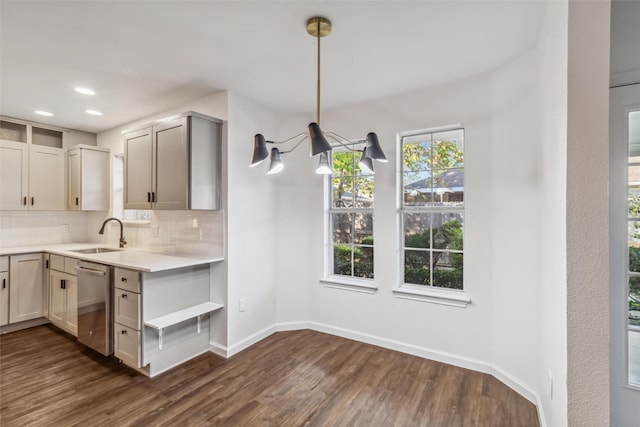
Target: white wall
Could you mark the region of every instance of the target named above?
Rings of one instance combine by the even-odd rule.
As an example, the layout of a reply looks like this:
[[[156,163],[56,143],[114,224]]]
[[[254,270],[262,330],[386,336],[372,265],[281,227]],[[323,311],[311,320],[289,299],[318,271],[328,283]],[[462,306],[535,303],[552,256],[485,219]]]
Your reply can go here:
[[[490,338],[491,352],[489,359],[494,366],[509,377],[521,382],[529,391],[529,398],[533,399],[532,392],[537,392],[536,384],[537,348],[538,315],[540,271],[539,249],[541,228],[538,211],[541,200],[541,152],[539,119],[536,100],[537,82],[537,51],[532,51],[514,61],[499,68],[492,74],[492,97],[490,107],[492,130],[492,138],[487,148],[491,159],[491,179],[488,183],[491,187],[493,198],[489,203],[492,227],[492,232],[486,242],[491,257],[491,279],[488,284],[492,297],[491,323],[484,334]]]
[[[567,58],[568,2],[549,2],[538,44],[538,95],[537,99],[540,143],[542,154],[539,166],[542,186],[539,206],[536,210],[540,217],[539,273],[537,317],[539,324],[536,336],[532,338],[538,342],[538,347],[534,354],[539,361],[535,369],[535,384],[540,399],[538,408],[549,426],[567,426],[567,374],[566,279],[566,181],[567,161],[566,146],[567,124]],[[555,389],[551,398],[551,380]]]
[[[610,52],[610,2],[570,0],[568,20],[568,95],[567,138],[567,346],[567,375],[568,417],[570,425],[586,425],[609,426],[609,309],[608,170],[609,66],[607,62]]]
[[[275,252],[276,228],[275,194],[273,182],[267,178],[261,165],[253,168],[249,167],[252,151],[254,134],[274,135],[276,124],[276,115],[268,109],[236,93],[229,93],[228,106],[228,166],[227,217],[228,241],[227,245],[228,261],[228,312],[229,326],[228,348],[232,354],[244,348],[253,336],[260,335],[261,331],[272,326],[276,320]],[[239,312],[239,304],[242,298],[246,303],[246,311]]]

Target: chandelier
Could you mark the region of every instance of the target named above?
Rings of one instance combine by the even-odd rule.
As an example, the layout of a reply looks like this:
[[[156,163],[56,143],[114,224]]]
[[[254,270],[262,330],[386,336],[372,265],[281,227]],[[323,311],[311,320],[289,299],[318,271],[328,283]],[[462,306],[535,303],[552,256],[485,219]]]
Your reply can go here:
[[[320,127],[320,39],[330,34],[331,30],[331,23],[328,19],[321,17],[312,17],[307,22],[307,33],[317,39],[317,77],[316,100],[316,121],[308,124],[308,130],[283,141],[276,141],[266,140],[264,136],[259,133],[254,136],[254,148],[250,166],[254,167],[270,156],[270,162],[267,174],[277,174],[285,168],[281,156],[295,150],[305,141],[310,140],[310,156],[319,155],[319,162],[315,173],[322,174],[332,174],[332,169],[330,163],[330,154],[333,149],[340,147],[348,151],[362,152],[359,164],[366,173],[374,173],[373,161],[387,162],[387,158],[381,148],[377,135],[373,132],[368,133],[365,138],[352,140],[347,139],[334,132],[323,132]],[[293,144],[288,150],[282,150],[277,147],[285,144]],[[267,144],[273,145],[268,149]]]

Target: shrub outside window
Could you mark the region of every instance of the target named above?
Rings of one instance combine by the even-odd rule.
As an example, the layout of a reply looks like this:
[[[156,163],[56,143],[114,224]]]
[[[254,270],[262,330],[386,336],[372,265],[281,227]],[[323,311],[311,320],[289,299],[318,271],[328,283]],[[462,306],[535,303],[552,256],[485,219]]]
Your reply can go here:
[[[463,237],[464,215],[464,129],[451,129],[403,136],[401,140],[402,160],[402,206],[401,210],[402,222],[402,271],[403,283],[408,284],[463,290]]]
[[[374,176],[360,169],[359,164],[360,151],[332,152],[332,174],[329,178],[331,185],[329,214],[330,234],[330,250],[329,273],[335,275],[370,279],[374,278],[373,256],[373,214],[374,192]]]

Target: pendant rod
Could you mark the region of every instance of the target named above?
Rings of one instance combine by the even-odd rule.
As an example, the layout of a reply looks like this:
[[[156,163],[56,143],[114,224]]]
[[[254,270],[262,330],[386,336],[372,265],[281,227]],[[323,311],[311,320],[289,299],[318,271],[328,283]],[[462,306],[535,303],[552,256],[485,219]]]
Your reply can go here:
[[[317,41],[317,110],[316,121],[320,126],[320,84],[321,86],[320,79],[320,19],[317,22],[317,37],[316,35]]]

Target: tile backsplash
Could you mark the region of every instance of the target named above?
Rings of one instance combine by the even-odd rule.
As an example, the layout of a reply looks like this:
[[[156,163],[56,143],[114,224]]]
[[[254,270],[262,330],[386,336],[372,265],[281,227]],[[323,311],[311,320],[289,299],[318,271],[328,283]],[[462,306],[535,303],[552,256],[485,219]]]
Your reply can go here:
[[[139,223],[126,222],[124,226],[124,235],[128,247],[134,247],[160,253],[186,254],[210,256],[224,256],[224,220],[225,222],[224,211],[150,211],[149,222]],[[118,245],[120,231],[118,223],[114,221],[109,223],[104,236],[99,236],[97,232],[106,216],[95,213],[90,213],[88,223],[89,239],[112,245]],[[95,234],[90,231],[96,229]]]
[[[138,248],[160,253],[187,254],[220,257],[224,257],[225,231],[225,212],[221,211],[150,211],[150,222],[140,223],[125,223],[124,234],[128,248]],[[119,241],[119,226],[116,221],[109,222],[104,235],[99,235],[98,231],[103,221],[110,216],[108,212],[74,212],[0,211],[0,247],[9,247],[78,242],[92,242],[117,246]]]
[[[0,246],[8,247],[15,246],[26,246],[42,244],[50,244],[86,241],[86,215],[82,212],[50,211],[1,211],[0,216]]]

